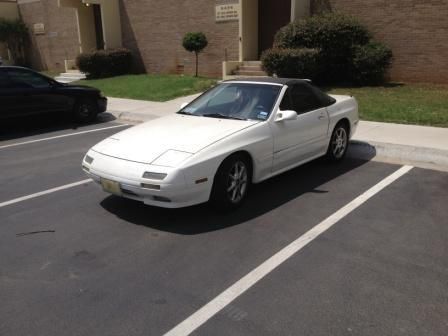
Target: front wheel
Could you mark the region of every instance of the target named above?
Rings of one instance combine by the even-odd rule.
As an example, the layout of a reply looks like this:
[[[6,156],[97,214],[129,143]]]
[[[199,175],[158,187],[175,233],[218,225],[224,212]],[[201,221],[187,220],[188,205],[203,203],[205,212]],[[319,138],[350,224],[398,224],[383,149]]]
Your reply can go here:
[[[84,123],[94,121],[98,113],[98,108],[94,101],[87,99],[82,99],[75,105],[74,110],[74,118],[76,121]]]
[[[211,200],[214,206],[223,210],[231,210],[236,208],[244,202],[251,182],[251,171],[248,159],[243,155],[237,154],[229,157],[222,163],[216,174],[212,191]]]
[[[328,149],[326,155],[329,160],[335,162],[342,160],[345,156],[348,148],[349,142],[348,128],[345,123],[341,122],[336,125],[333,131]]]

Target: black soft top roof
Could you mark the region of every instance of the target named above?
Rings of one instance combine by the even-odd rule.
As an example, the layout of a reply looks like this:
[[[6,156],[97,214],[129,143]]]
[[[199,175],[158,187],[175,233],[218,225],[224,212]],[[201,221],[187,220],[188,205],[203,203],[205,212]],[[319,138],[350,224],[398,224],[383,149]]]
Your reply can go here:
[[[267,77],[250,77],[248,78],[239,78],[223,81],[226,82],[241,82],[239,81],[258,83],[269,83],[285,85],[290,85],[304,83],[308,83],[312,82],[310,80],[302,79],[287,78]]]

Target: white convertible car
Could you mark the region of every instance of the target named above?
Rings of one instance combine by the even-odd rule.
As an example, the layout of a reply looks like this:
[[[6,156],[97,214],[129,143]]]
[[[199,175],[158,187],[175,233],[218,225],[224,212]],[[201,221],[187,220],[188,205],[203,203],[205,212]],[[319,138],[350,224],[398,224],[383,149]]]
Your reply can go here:
[[[334,161],[341,160],[346,153],[350,138],[358,125],[358,106],[354,97],[329,95],[321,91],[305,80],[274,78],[226,80],[206,92],[190,103],[182,106],[178,112],[128,129],[103,140],[88,151],[82,163],[84,171],[107,192],[156,206],[171,208],[183,207],[210,201],[223,208],[230,209],[239,206],[246,197],[251,184],[262,181],[324,155]]]

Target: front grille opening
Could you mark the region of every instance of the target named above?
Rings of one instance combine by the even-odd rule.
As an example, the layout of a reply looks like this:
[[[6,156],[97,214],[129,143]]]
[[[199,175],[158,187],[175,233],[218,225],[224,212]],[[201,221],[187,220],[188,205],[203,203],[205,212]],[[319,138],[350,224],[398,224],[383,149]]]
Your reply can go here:
[[[160,196],[153,196],[153,198],[155,201],[164,202],[168,203],[172,201],[168,198]]]
[[[122,188],[122,193],[125,194],[138,197],[138,195],[132,191],[124,188],[122,186],[121,190]]]

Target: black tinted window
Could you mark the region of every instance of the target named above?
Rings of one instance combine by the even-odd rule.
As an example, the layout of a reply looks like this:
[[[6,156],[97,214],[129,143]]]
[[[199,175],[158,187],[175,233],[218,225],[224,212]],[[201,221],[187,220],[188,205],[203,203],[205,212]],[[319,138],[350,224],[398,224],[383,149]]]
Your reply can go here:
[[[335,99],[314,86],[310,85],[311,88],[314,93],[321,103],[322,108],[323,107],[326,107],[331,105],[335,103],[336,101]]]
[[[293,110],[293,108],[291,102],[290,93],[291,89],[289,88],[288,88],[284,95],[284,96],[279,106],[280,110],[284,111],[289,110]]]
[[[8,73],[14,87],[27,88],[49,88],[50,84],[47,79],[37,74],[30,72],[26,71],[14,70],[9,70]]]
[[[8,77],[5,72],[0,70],[0,89],[10,88],[10,83]]]
[[[291,88],[290,93],[291,101],[293,110],[300,114],[321,108],[322,106],[319,100],[311,89],[311,88],[304,84],[296,84]]]

